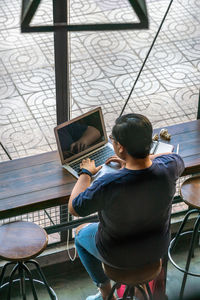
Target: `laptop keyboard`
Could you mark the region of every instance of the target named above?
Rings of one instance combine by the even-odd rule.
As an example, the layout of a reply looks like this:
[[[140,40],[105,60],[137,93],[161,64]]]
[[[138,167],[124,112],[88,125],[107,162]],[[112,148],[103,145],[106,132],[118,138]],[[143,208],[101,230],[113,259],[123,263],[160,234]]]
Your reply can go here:
[[[95,165],[98,166],[104,164],[107,158],[113,155],[114,153],[113,149],[108,146],[105,147],[98,150],[95,153],[89,154],[84,158],[90,158],[91,160],[95,160]],[[80,169],[80,163],[82,162],[83,158],[82,158],[73,163],[69,163],[69,166],[75,170],[78,173]]]

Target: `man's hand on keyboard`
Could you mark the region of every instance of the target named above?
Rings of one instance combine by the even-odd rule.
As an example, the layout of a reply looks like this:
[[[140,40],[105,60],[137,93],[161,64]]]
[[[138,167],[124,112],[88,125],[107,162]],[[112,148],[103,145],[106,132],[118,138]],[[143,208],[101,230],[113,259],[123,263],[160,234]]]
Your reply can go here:
[[[125,161],[119,158],[119,157],[115,155],[110,157],[106,160],[105,164],[108,165],[113,162],[118,163],[120,167],[120,168],[124,168],[126,163],[125,162]]]
[[[87,159],[83,159],[80,165],[81,170],[82,168],[86,169],[94,175],[103,167],[101,166],[96,167],[95,165],[95,161],[90,159],[91,158],[85,158]]]

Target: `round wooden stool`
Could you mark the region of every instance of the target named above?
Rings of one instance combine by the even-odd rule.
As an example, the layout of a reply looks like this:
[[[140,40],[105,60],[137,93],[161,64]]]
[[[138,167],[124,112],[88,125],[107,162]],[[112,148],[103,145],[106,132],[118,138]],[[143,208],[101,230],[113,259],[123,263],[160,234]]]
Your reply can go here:
[[[115,282],[115,283],[112,288],[111,292],[107,300],[111,300],[113,296],[115,289],[117,289],[121,284],[126,285],[126,288],[123,297],[123,298],[118,299],[133,299],[135,293],[135,289],[136,287],[140,290],[144,297],[144,299],[149,300],[153,299],[153,297],[148,283],[152,280],[156,278],[159,274],[161,270],[162,266],[162,260],[158,261],[158,262],[146,265],[136,269],[126,269],[128,270],[122,269],[114,268],[104,263],[103,262],[103,267],[106,275],[112,280]],[[146,288],[146,291],[143,286],[143,284]]]
[[[46,287],[50,297],[53,300],[57,300],[57,297],[55,293],[52,288],[50,288],[41,269],[39,265],[36,261],[31,259],[37,256],[44,251],[48,243],[48,237],[44,229],[34,223],[21,221],[17,221],[0,226],[0,258],[11,262],[5,264],[2,270],[0,278],[0,293],[4,287],[8,286],[7,300],[10,300],[12,284],[19,281],[22,298],[24,300],[26,299],[26,292],[25,288],[27,279],[30,283],[31,289],[33,294],[34,300],[38,300],[35,287],[34,282],[42,284]],[[27,265],[27,264],[31,264],[35,266],[42,280],[43,281],[33,279],[31,272]],[[9,276],[9,281],[3,284],[5,273],[7,266],[14,264],[14,266]],[[14,277],[18,270],[19,278],[14,280]]]
[[[188,179],[182,184],[181,189],[181,195],[184,201],[190,208],[190,209],[185,216],[175,237],[171,242],[168,251],[168,255],[170,260],[175,267],[184,273],[180,292],[179,299],[183,299],[184,290],[187,278],[187,275],[195,276],[200,278],[200,274],[198,273],[189,272],[189,270],[191,259],[194,254],[194,248],[197,241],[200,223],[200,176],[195,176]],[[191,237],[188,254],[185,269],[182,268],[176,264],[172,257],[172,252],[177,244],[180,238],[185,235],[191,235]],[[188,219],[192,214],[197,214],[196,220],[193,229],[188,231],[184,231],[185,225]]]

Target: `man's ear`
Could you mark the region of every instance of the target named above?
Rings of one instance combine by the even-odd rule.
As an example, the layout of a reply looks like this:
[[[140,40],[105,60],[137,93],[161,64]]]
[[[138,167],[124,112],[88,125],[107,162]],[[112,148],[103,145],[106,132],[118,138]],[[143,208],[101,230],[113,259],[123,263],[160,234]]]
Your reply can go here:
[[[122,146],[118,141],[118,150],[121,155],[123,155],[125,153],[125,149],[124,146]]]

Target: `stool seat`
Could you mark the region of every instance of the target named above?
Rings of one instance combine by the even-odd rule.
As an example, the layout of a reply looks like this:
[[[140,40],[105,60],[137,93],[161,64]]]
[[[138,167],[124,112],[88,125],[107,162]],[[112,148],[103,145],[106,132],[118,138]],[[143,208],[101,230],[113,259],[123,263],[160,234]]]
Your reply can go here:
[[[8,261],[22,261],[30,259],[35,257],[39,254],[44,251],[48,243],[48,237],[44,229],[34,223],[30,222],[16,221],[11,223],[5,224],[0,226],[0,239],[1,243],[0,248],[0,257]]]
[[[194,208],[200,209],[200,176],[194,176],[184,181],[184,182],[181,187],[181,195],[185,203]]]
[[[103,262],[103,267],[106,274],[110,279],[116,282],[125,284],[135,286],[139,284],[147,283],[154,279],[158,276],[161,271],[162,265],[162,260],[137,268],[133,269],[120,269],[112,267],[104,263]]]

